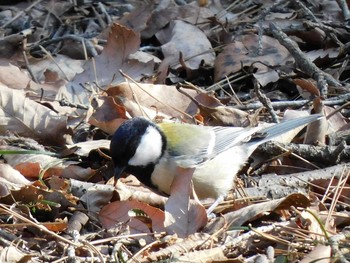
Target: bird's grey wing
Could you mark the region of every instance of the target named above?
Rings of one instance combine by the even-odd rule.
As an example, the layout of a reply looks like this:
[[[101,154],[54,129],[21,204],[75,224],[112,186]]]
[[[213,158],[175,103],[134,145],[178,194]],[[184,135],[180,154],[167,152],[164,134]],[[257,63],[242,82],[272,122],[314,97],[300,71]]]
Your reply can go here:
[[[217,127],[213,128],[215,132],[216,136],[216,142],[213,150],[212,157],[232,147],[245,143],[247,144],[247,150],[251,151],[261,144],[268,141],[273,139],[278,136],[296,128],[307,124],[314,121],[321,119],[323,116],[320,114],[315,114],[304,117],[283,121],[277,124],[273,124],[267,127],[262,127],[246,128],[238,130],[233,130],[233,128],[225,127]]]

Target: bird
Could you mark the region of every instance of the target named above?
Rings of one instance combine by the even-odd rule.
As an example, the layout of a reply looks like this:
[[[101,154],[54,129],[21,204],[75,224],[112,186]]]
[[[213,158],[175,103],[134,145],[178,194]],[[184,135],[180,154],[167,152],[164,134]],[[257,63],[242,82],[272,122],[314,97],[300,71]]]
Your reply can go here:
[[[110,152],[114,165],[114,176],[117,181],[125,173],[134,175],[139,181],[148,186],[169,195],[172,183],[177,173],[177,167],[194,169],[192,179],[195,192],[199,199],[204,199],[208,198],[219,199],[226,195],[234,186],[234,178],[253,152],[259,145],[291,130],[322,118],[322,114],[314,114],[281,122],[267,127],[239,127],[205,126],[190,124],[164,122],[157,124],[143,117],[136,117],[126,120],[113,134],[110,145]]]

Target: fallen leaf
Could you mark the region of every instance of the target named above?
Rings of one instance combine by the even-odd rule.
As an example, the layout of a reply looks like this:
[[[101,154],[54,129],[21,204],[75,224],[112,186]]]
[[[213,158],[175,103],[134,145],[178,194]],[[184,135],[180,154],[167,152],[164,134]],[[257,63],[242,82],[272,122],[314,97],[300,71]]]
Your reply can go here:
[[[109,96],[113,97],[116,104],[125,107],[126,113],[133,117],[138,116],[147,116],[152,119],[158,116],[175,117],[179,118],[183,116],[182,112],[185,112],[192,116],[197,113],[197,106],[193,104],[189,98],[177,91],[176,86],[158,85],[139,83],[138,84],[132,83],[122,83],[118,85],[110,88],[106,91]],[[192,96],[196,96],[197,92],[190,90],[187,92]],[[115,118],[124,118],[120,115],[116,115]],[[114,131],[118,127],[109,127]]]
[[[156,232],[164,232],[164,212],[147,204],[143,203],[133,200],[130,201],[119,201],[113,202],[103,207],[99,213],[99,217],[100,221],[104,228],[109,229],[114,227],[120,223],[127,223],[131,229],[132,233],[144,233],[150,232],[150,229],[142,222],[135,218],[131,219],[129,215],[129,211],[134,209],[138,209],[143,211],[151,219],[152,225],[152,230]]]
[[[245,207],[233,212],[228,213],[223,216],[230,225],[235,226],[240,226],[244,223],[254,219],[258,216],[263,214],[265,212],[288,210],[291,206],[300,207],[307,207],[310,205],[310,201],[308,199],[305,195],[296,193],[297,194],[292,194],[284,198],[269,201],[257,204],[255,204]]]
[[[170,22],[169,26],[155,34],[157,38],[162,44],[162,51],[165,58],[170,65],[170,67],[176,69],[180,67],[179,60],[181,51],[186,65],[190,69],[198,69],[203,59],[206,65],[213,65],[215,57],[211,44],[204,33],[195,26],[180,20],[175,20]]]
[[[333,262],[332,258],[331,247],[331,246],[322,245],[318,245],[314,247],[313,250],[302,259],[298,262],[303,263],[310,263],[314,262],[321,263],[326,263]]]
[[[258,80],[263,80],[262,84],[266,85],[270,81],[276,81],[276,74],[271,75],[270,70],[266,65],[271,66],[277,66],[285,64],[290,55],[286,48],[281,45],[276,39],[265,35],[260,38],[258,35],[252,34],[248,35],[244,35],[239,39],[236,40],[232,43],[227,45],[217,57],[215,63],[214,81],[216,82],[231,74],[231,73],[238,72],[244,66],[252,66],[257,68]],[[257,44],[260,40],[262,44],[262,50],[258,50],[258,46]],[[270,74],[266,78],[261,75],[263,74]]]
[[[89,105],[89,99],[93,92],[89,91],[92,88],[87,89],[81,86],[87,83],[95,83],[100,87],[105,87],[109,85],[114,85],[124,81],[124,77],[118,72],[121,70],[137,81],[144,77],[144,76],[153,74],[154,66],[154,62],[143,63],[134,59],[129,59],[128,56],[136,52],[140,45],[140,35],[134,31],[116,23],[114,23],[110,28],[109,36],[106,45],[101,54],[90,60],[84,65],[84,71],[81,73],[76,75],[71,82],[67,84],[65,88],[61,88],[56,98],[57,99],[67,98],[71,103],[81,103],[85,105]]]
[[[203,227],[204,227],[207,222],[207,218],[206,211],[202,204],[196,199],[191,199],[192,194],[193,192],[192,177],[194,169],[177,168],[177,174],[172,183],[170,196],[165,205],[165,216],[164,225],[167,231],[171,233],[176,233],[180,237],[185,237],[196,232]]]
[[[8,131],[16,131],[17,134],[24,137],[28,137],[47,143],[58,145],[62,145],[66,143],[66,138],[64,138],[72,132],[67,127],[67,117],[61,115],[26,97],[23,91],[18,90],[14,90],[2,85],[1,87],[0,100],[0,133],[4,133]]]

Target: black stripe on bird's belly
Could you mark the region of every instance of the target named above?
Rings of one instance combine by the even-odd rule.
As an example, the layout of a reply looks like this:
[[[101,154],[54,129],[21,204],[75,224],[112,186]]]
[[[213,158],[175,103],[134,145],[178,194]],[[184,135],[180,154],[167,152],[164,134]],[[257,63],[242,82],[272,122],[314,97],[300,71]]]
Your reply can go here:
[[[151,181],[151,176],[154,170],[155,164],[151,163],[146,166],[128,166],[125,171],[130,174],[134,175],[139,181],[147,186],[151,187],[155,187],[154,186]]]

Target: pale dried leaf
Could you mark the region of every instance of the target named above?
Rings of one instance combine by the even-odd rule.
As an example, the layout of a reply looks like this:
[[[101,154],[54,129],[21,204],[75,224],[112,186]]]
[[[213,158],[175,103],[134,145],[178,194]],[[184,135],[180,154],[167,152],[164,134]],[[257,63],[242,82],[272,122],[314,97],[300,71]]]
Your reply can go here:
[[[107,90],[107,94],[113,97],[116,104],[126,107],[125,110],[131,117],[140,116],[146,116],[152,119],[157,115],[169,117],[183,117],[182,111],[192,115],[196,114],[198,107],[194,105],[189,98],[177,91],[175,86],[160,85],[146,84],[122,83]],[[191,89],[185,92],[194,98],[197,93]],[[115,116],[115,118],[121,118],[124,116]],[[110,130],[114,130],[118,127],[113,127],[115,128]]]
[[[201,205],[199,201],[197,200],[190,199],[193,191],[192,178],[193,173],[194,169],[189,169],[177,168],[177,175],[173,181],[171,187],[171,192],[167,202],[165,205],[165,218],[164,225],[168,232],[172,233],[176,233],[180,237],[185,237],[196,232],[201,228],[207,223],[207,217],[205,208]]]
[[[334,260],[331,256],[331,246],[319,245],[317,245],[314,249],[301,260],[300,263],[313,263],[311,262],[324,263],[333,262]]]
[[[140,45],[140,35],[134,31],[116,23],[111,26],[106,46],[100,55],[89,61],[84,65],[84,71],[81,73],[76,75],[73,80],[62,89],[57,96],[57,99],[65,98],[74,103],[80,103],[86,105],[89,103],[89,97],[93,94],[81,86],[81,84],[96,82],[100,87],[105,87],[108,85],[114,85],[124,81],[124,77],[118,72],[121,70],[137,81],[138,81],[146,75],[150,75],[153,73],[154,65],[154,60],[147,63],[141,62],[135,59],[130,59],[128,56],[136,52]]]
[[[160,232],[164,232],[164,212],[161,210],[140,202],[133,200],[128,201],[119,201],[113,202],[107,205],[102,208],[99,214],[99,218],[103,227],[108,229],[113,227],[120,223],[128,223],[129,226],[133,233],[144,233],[150,232],[150,229],[142,222],[135,218],[131,219],[129,215],[129,211],[134,209],[138,209],[143,211],[151,219],[152,229],[155,231]]]
[[[10,183],[12,183],[19,187],[22,186],[30,184],[31,182],[28,180],[20,173],[16,170],[12,168],[13,167],[8,164],[0,163],[0,177],[6,180]]]
[[[287,61],[290,55],[286,48],[281,45],[276,39],[268,36],[262,36],[261,38],[257,35],[254,34],[244,35],[244,36],[232,43],[226,46],[223,50],[217,57],[215,61],[215,70],[214,77],[216,82],[232,73],[237,72],[244,66],[250,66],[255,62],[254,66],[259,70],[255,73],[259,73],[259,79],[262,80],[262,73],[270,74],[268,69],[265,65],[273,66],[284,65]],[[267,77],[263,82],[265,85],[267,81],[272,81],[276,79],[275,77]],[[257,43],[261,40],[262,44],[262,50],[259,52]],[[255,63],[257,62],[263,62],[261,63]]]
[[[17,134],[24,137],[28,137],[49,143],[61,145],[67,142],[65,138],[69,132],[67,126],[67,117],[60,115],[46,107],[27,98],[22,91],[11,89],[5,86],[1,86],[0,101],[0,133],[4,134],[7,131],[16,131]]]
[[[80,142],[75,144],[69,145],[67,145],[67,148],[70,149],[75,148],[75,149],[74,153],[80,156],[89,156],[87,155],[91,152],[90,151],[100,148],[106,148],[108,149],[110,145],[110,140],[91,140],[93,141],[88,141]]]
[[[200,64],[202,60],[209,65],[213,65],[215,57],[212,51],[212,47],[209,41],[203,32],[193,25],[187,23],[180,20],[175,20],[170,22],[169,26],[162,30],[155,35],[162,44],[162,51],[165,58],[172,68],[180,68],[179,60],[181,52],[185,61],[186,67],[190,69],[198,69]]]
[[[256,216],[261,215],[265,212],[269,212],[277,210],[288,209],[292,206],[299,207],[306,207],[310,205],[310,202],[306,196],[302,194],[292,194],[284,198],[273,200],[268,201],[263,203],[254,204],[240,209],[236,211],[228,213],[224,215],[226,222],[230,222],[231,225],[240,226],[244,223],[255,218]]]
[[[10,88],[17,89],[23,89],[28,86],[28,85],[31,80],[28,75],[23,72],[16,66],[15,66],[9,62],[9,60],[4,59],[0,59],[0,83]]]
[[[28,255],[20,251],[17,247],[13,246],[8,246],[10,247],[5,247],[1,249],[0,254],[0,261],[3,262],[22,262],[20,261],[24,258],[28,258],[26,259],[29,260]]]
[[[82,64],[83,66],[84,61],[70,58],[64,55],[57,54],[54,58],[55,64],[50,57],[46,57],[45,59],[35,60],[30,61],[30,66],[31,70],[36,77],[38,81],[46,83],[50,83],[64,79],[70,80],[77,74],[81,73],[83,70]],[[56,79],[50,79],[48,75],[45,75],[45,72],[51,72],[51,73],[55,72],[57,75]]]

